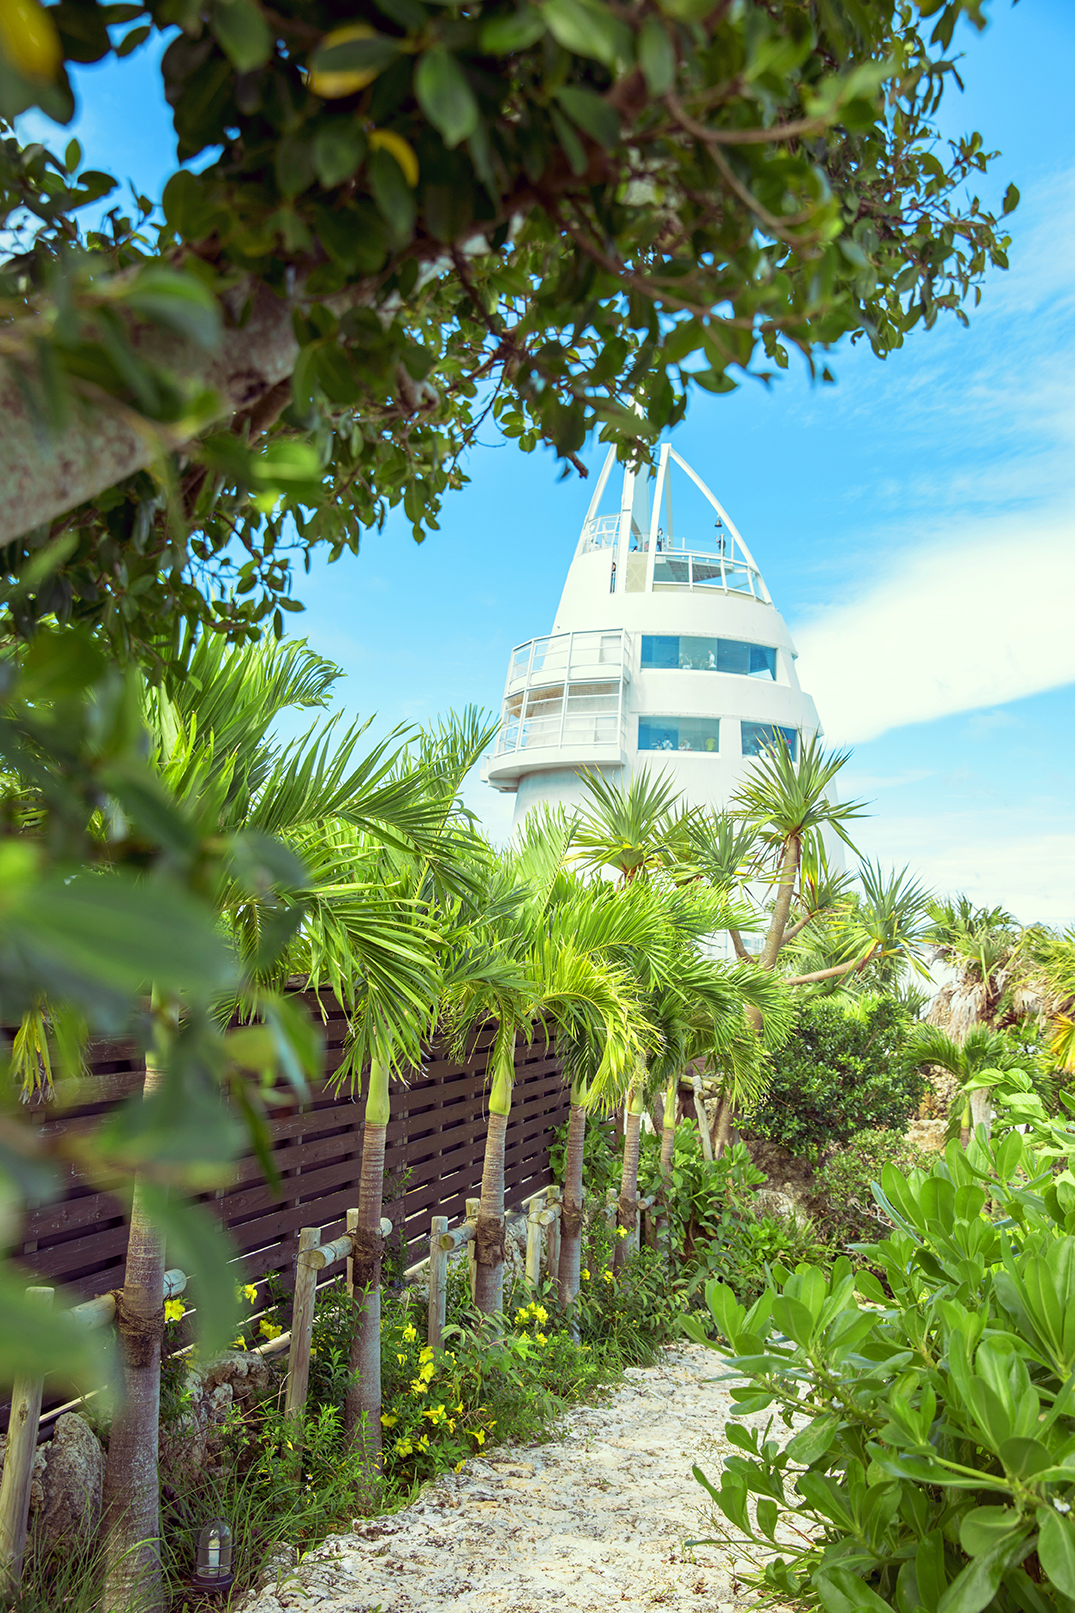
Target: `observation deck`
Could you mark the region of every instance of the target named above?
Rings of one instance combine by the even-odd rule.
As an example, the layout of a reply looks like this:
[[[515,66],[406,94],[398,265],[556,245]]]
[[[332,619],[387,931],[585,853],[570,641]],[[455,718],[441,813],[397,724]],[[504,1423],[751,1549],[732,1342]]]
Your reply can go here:
[[[581,769],[597,766],[620,766],[626,759],[626,688],[630,681],[631,635],[622,629],[565,632],[534,639],[517,646],[511,656],[504,696],[502,726],[492,752],[486,757],[482,777],[500,791],[514,791],[522,774],[549,768]]]

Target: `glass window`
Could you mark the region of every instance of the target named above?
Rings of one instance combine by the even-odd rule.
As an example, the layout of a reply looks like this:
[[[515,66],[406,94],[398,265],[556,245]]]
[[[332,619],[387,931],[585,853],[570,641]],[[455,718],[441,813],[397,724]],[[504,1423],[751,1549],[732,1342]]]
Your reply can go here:
[[[641,664],[642,668],[710,670],[776,680],[776,649],[770,646],[753,644],[743,641],[693,636],[643,635],[641,647]]]
[[[719,719],[701,717],[645,716],[639,718],[638,750],[690,752],[716,754],[719,749]]]
[[[797,754],[797,735],[795,730],[781,726],[743,721],[741,725],[741,747],[743,756],[755,756],[761,754],[777,742],[783,742],[789,750],[793,761]]]

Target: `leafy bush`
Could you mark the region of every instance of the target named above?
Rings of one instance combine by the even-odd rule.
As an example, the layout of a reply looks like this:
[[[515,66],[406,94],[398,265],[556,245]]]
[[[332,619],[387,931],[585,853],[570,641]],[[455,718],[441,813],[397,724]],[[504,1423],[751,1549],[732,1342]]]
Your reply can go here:
[[[847,1142],[857,1132],[876,1129],[904,1130],[916,1111],[927,1084],[924,1074],[906,1064],[905,1051],[913,1022],[909,1009],[895,998],[867,996],[803,999],[796,1006],[796,1028],[773,1062],[772,1079],[760,1107],[751,1116],[745,1129],[752,1135],[771,1140],[798,1155],[817,1161],[831,1146]]]
[[[981,1128],[965,1154],[954,1142],[929,1173],[883,1168],[880,1200],[896,1229],[876,1250],[892,1293],[841,1257],[828,1275],[812,1266],[782,1271],[748,1313],[724,1283],[709,1283],[707,1300],[731,1369],[746,1381],[732,1392],[742,1415],[776,1409],[786,1428],[805,1418],[784,1448],[772,1433],[729,1423],[726,1433],[740,1453],[729,1458],[718,1486],[694,1469],[726,1521],[763,1553],[754,1578],[773,1600],[819,1604],[828,1613],[1052,1613],[1072,1613],[1075,1582],[1075,1179],[1012,1130],[989,1140]],[[1060,1139],[1051,1121],[1052,1148],[1075,1154],[1075,1128]],[[684,1324],[703,1343],[706,1331],[689,1317]]]
[[[741,1213],[748,1207],[752,1189],[765,1181],[765,1175],[753,1165],[746,1148],[740,1143],[713,1162],[704,1157],[697,1125],[689,1120],[676,1127],[670,1173],[667,1179],[660,1174],[661,1139],[651,1133],[643,1137],[640,1153],[639,1188],[642,1197],[656,1194],[668,1223],[670,1247],[676,1256],[690,1260],[697,1250],[717,1237],[728,1214]]]
[[[818,1171],[814,1186],[818,1217],[825,1236],[834,1243],[845,1245],[853,1240],[874,1242],[893,1226],[876,1202],[872,1189],[880,1181],[885,1164],[890,1163],[904,1173],[915,1168],[929,1168],[930,1159],[906,1141],[900,1133],[890,1130],[878,1129],[858,1133]]]
[[[583,1178],[587,1200],[591,1205],[603,1203],[607,1192],[619,1190],[622,1160],[617,1150],[615,1131],[611,1121],[601,1121],[597,1115],[589,1115],[587,1122],[583,1147]],[[568,1127],[566,1122],[555,1131],[555,1140],[549,1151],[550,1164],[556,1181],[563,1183]]]

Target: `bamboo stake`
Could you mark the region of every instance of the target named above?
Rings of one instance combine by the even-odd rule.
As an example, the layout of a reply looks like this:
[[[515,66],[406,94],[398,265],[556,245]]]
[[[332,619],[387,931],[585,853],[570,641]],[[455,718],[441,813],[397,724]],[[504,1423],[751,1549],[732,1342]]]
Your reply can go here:
[[[43,1377],[24,1375],[14,1379],[6,1453],[0,1491],[0,1592],[11,1594],[17,1591],[21,1579],[25,1549],[31,1485],[43,1388]],[[26,1293],[43,1306],[51,1305],[55,1290],[50,1287],[30,1287]]]
[[[429,1270],[429,1287],[427,1341],[428,1346],[435,1349],[440,1347],[446,1316],[448,1253],[443,1247],[441,1240],[448,1227],[448,1218],[444,1216],[434,1216],[431,1221]]]
[[[470,1290],[472,1302],[475,1296],[477,1275],[476,1227],[481,1203],[480,1198],[465,1200],[466,1216],[465,1225],[470,1229],[468,1239],[468,1259]]]
[[[558,1271],[561,1239],[559,1214],[560,1210],[560,1189],[553,1183],[546,1189],[546,1203],[549,1210],[555,1213],[548,1226],[546,1254],[546,1269],[548,1277],[555,1281]]]
[[[538,1200],[530,1203],[527,1224],[527,1235],[525,1269],[526,1281],[535,1288],[540,1280],[542,1232],[542,1220]]]
[[[354,1289],[354,1264],[353,1255],[349,1255],[347,1259],[345,1287],[348,1296],[353,1299]],[[358,1208],[346,1210],[345,1226],[347,1234],[352,1234],[358,1230],[359,1222],[359,1213]]]
[[[300,1232],[297,1258],[285,1409],[286,1414],[301,1419],[304,1411],[308,1387],[316,1281],[319,1264],[305,1260],[303,1256],[319,1247],[320,1228],[303,1228]]]

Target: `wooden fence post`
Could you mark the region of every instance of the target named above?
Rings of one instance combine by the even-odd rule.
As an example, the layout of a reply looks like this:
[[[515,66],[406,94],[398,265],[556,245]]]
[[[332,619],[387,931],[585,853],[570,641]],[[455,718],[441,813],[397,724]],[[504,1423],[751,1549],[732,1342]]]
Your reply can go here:
[[[429,1286],[427,1340],[428,1346],[435,1349],[440,1347],[446,1316],[446,1299],[448,1260],[448,1251],[441,1246],[440,1239],[448,1231],[448,1218],[444,1216],[434,1216],[431,1221],[429,1271]]]
[[[550,1279],[555,1282],[558,1272],[561,1236],[559,1216],[554,1214],[548,1223],[546,1259],[546,1271]],[[546,1189],[546,1205],[551,1212],[559,1207],[559,1188],[553,1183]]]
[[[297,1255],[285,1410],[286,1414],[301,1419],[304,1411],[308,1387],[315,1293],[318,1267],[303,1256],[320,1244],[320,1228],[302,1228],[299,1235],[299,1251]]]
[[[542,1242],[542,1213],[540,1199],[536,1198],[530,1201],[528,1213],[525,1270],[526,1279],[530,1285],[536,1287],[540,1281]]]
[[[471,1230],[471,1235],[467,1245],[470,1291],[472,1302],[475,1294],[476,1284],[477,1248],[476,1243],[476,1227],[480,1206],[480,1199],[466,1199],[465,1204],[466,1212],[465,1223]]]
[[[0,1491],[0,1592],[16,1592],[21,1579],[25,1549],[31,1483],[43,1389],[43,1377],[23,1375],[14,1379],[6,1453]],[[50,1305],[54,1294],[52,1287],[31,1287],[26,1292],[42,1305]]]

